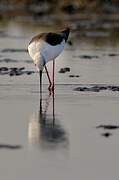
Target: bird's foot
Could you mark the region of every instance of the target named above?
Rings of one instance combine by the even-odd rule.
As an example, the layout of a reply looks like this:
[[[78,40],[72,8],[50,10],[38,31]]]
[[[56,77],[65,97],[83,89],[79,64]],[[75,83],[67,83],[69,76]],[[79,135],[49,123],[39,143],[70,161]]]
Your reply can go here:
[[[53,84],[51,88],[52,92],[54,92],[54,86]]]
[[[51,83],[48,87],[48,90],[51,91],[52,85]]]
[[[52,84],[50,84],[48,88],[50,95],[53,91],[54,93],[54,85]]]

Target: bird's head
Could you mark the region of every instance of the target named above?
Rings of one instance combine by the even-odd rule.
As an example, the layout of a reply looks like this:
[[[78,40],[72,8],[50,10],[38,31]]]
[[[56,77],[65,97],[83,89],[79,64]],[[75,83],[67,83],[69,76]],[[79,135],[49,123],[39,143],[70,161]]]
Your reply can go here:
[[[38,72],[43,71],[43,69],[45,65],[46,64],[45,59],[40,53],[36,53],[34,57],[34,62],[36,67],[38,71]]]
[[[39,73],[40,79],[40,93],[41,97],[40,97],[42,100],[42,75],[43,69],[45,65],[46,64],[45,59],[41,54],[42,53],[36,53],[34,57],[33,58],[35,65]]]

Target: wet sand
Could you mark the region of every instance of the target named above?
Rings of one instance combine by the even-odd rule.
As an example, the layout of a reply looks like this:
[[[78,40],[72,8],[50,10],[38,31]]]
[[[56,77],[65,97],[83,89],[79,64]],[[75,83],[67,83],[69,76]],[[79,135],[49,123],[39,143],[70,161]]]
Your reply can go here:
[[[30,71],[36,72],[29,75],[26,73],[10,76],[8,73],[0,75],[0,132],[0,178],[3,180],[39,179],[60,180],[72,179],[95,180],[105,179],[107,180],[118,179],[118,168],[119,162],[118,157],[119,145],[118,141],[119,135],[119,113],[118,109],[119,105],[119,94],[118,90],[119,84],[119,58],[118,53],[119,47],[119,43],[108,38],[104,40],[92,38],[76,38],[72,46],[67,44],[65,50],[58,58],[56,63],[55,92],[54,98],[48,95],[47,84],[47,79],[44,72],[43,77],[43,98],[41,103],[39,97],[39,78],[29,56],[26,51],[27,45],[32,35],[31,30],[16,27],[8,26],[6,30],[11,34],[17,35],[18,38],[5,37],[0,39],[0,63],[0,67],[6,67],[10,72],[10,68],[17,68],[17,70],[24,67],[23,71]],[[68,67],[71,70],[64,73],[59,73],[60,69]],[[3,60],[9,58],[9,63]],[[83,87],[86,91],[80,91]],[[36,28],[36,33],[39,31]],[[49,63],[49,68],[52,66]],[[16,60],[12,62],[10,60]]]

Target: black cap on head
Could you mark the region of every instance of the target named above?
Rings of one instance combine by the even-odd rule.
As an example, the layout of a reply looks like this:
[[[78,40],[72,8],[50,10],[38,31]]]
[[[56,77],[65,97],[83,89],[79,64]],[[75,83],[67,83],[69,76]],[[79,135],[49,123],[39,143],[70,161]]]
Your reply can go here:
[[[67,41],[70,31],[70,28],[68,26],[66,29],[61,32],[65,35],[65,41]]]

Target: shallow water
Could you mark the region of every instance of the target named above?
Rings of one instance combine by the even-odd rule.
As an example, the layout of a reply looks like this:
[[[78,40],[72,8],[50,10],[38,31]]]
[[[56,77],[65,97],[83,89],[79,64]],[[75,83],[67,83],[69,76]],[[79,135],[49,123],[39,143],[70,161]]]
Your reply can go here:
[[[90,91],[75,91],[74,89],[83,86],[89,88],[96,85],[101,86],[119,86],[119,53],[118,55],[119,46],[118,39],[107,37],[103,38],[81,37],[72,34],[73,46],[66,45],[65,51],[57,58],[56,67],[56,75],[55,79],[56,83],[54,97],[48,95],[47,86],[47,80],[44,72],[43,77],[43,98],[41,103],[39,97],[39,78],[37,72],[30,75],[25,74],[17,76],[4,75],[0,75],[0,113],[1,117],[0,124],[0,176],[2,180],[40,179],[57,179],[70,180],[74,179],[95,180],[105,179],[107,180],[118,179],[118,171],[119,161],[118,157],[119,145],[118,141],[119,135],[119,128],[111,129],[103,129],[104,126],[110,127],[111,125],[119,127],[119,114],[118,110],[119,104],[119,92],[106,89],[98,92]],[[28,42],[33,34],[37,34],[38,31],[47,30],[46,27],[34,27],[34,25],[26,27],[16,24],[9,24],[1,27],[7,35],[0,37],[0,59],[4,61],[0,62],[0,67],[15,67],[19,68],[23,67],[27,70],[36,71],[26,50]],[[61,73],[57,72],[64,67],[69,67],[71,72]],[[5,57],[15,61],[4,62]],[[79,77],[70,77],[70,75],[79,75]],[[47,66],[51,69],[51,63]],[[5,51],[9,49],[10,51]]]

